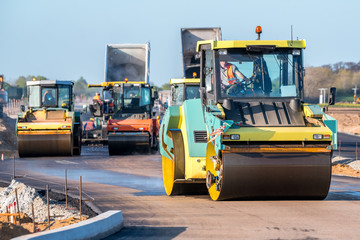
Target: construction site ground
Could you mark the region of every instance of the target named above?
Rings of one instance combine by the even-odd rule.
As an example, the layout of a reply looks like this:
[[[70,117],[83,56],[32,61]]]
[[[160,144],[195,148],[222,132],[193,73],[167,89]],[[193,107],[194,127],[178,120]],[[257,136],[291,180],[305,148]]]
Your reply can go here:
[[[63,183],[63,171],[64,167],[72,168],[69,174],[69,182],[75,185],[79,175],[92,176],[84,179],[86,190],[96,199],[95,204],[103,211],[114,209],[120,209],[124,211],[125,228],[121,233],[126,236],[141,237],[151,236],[155,239],[184,238],[198,238],[210,236],[232,237],[241,232],[243,238],[261,236],[266,236],[266,239],[277,238],[295,239],[338,238],[344,237],[351,238],[354,234],[342,235],[344,231],[350,231],[352,225],[356,223],[351,214],[354,210],[347,205],[343,210],[334,208],[331,201],[355,200],[356,205],[360,197],[349,192],[359,192],[353,185],[344,187],[350,180],[339,177],[334,177],[329,196],[323,204],[329,206],[325,210],[315,202],[303,201],[296,201],[297,208],[290,210],[294,202],[283,201],[277,202],[267,201],[262,204],[250,201],[213,203],[206,195],[170,197],[164,196],[161,178],[161,157],[157,155],[108,156],[106,148],[96,148],[86,147],[81,157],[71,157],[19,159],[17,164],[18,174],[42,179],[45,183],[50,176],[52,182]],[[11,180],[12,155],[17,156],[16,149],[16,140],[14,132],[14,120],[6,118],[0,120],[0,154],[4,153],[5,160],[0,163],[0,172],[9,172],[8,176],[0,173],[0,179]],[[333,174],[360,177],[359,170],[350,166],[356,161],[353,149],[339,153],[335,150],[333,165]],[[25,216],[22,227],[7,223],[7,219],[0,218],[0,239],[6,239],[32,232],[32,219]],[[350,137],[354,135],[353,129],[360,125],[360,119],[359,114],[341,115],[336,117],[339,123],[339,132],[348,131]],[[335,227],[330,231],[332,224],[326,228],[325,220],[335,218],[340,215],[348,215],[346,227],[340,232]],[[66,220],[62,220],[51,226],[51,229],[74,223],[79,220],[75,217]],[[45,186],[40,182],[24,177],[25,182],[32,186]],[[216,227],[212,227],[211,220],[215,215],[219,217]],[[38,225],[38,229],[42,230],[47,226],[46,222]],[[278,212],[275,218],[271,214],[275,205]],[[297,223],[291,220],[295,215],[298,219]],[[106,179],[102,175],[112,172]],[[313,218],[307,222],[304,216]],[[236,213],[241,213],[243,217],[239,218]],[[119,239],[115,236],[108,239]],[[264,215],[262,211],[270,211]],[[236,223],[237,228],[231,228]],[[315,216],[323,214],[320,218]],[[349,127],[351,123],[353,128]]]
[[[47,192],[43,189],[34,189],[37,198],[34,200],[35,196],[31,197],[31,193],[29,191],[33,190],[30,186],[24,186],[21,182],[11,182],[10,186],[12,189],[7,200],[4,196],[3,191],[10,187],[8,183],[0,181],[0,207],[10,198],[13,193],[15,188],[18,190],[19,198],[19,203],[22,210],[26,204],[29,209],[20,211],[20,218],[21,224],[17,222],[16,224],[11,222],[11,217],[3,216],[0,215],[0,239],[10,239],[14,237],[35,232],[40,232],[54,229],[80,222],[79,209],[79,200],[68,196],[68,208],[65,210],[65,195],[61,193],[49,191],[49,195],[51,212],[50,223],[50,227],[46,218],[47,210],[45,198]],[[84,204],[82,205],[82,215],[81,219],[84,220],[97,215],[91,208]],[[30,202],[35,202],[34,207],[35,217],[36,215],[35,230],[34,228],[33,219],[29,207]],[[12,187],[15,183],[16,187]],[[43,201],[40,200],[41,197]]]

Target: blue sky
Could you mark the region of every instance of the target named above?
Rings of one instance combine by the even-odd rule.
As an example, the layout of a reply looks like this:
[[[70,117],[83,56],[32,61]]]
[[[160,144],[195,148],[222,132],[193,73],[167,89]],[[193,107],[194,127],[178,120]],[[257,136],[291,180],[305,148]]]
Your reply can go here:
[[[150,80],[159,86],[169,82],[169,78],[182,76],[180,31],[181,27],[222,27],[223,40],[251,40],[256,38],[255,27],[260,24],[263,29],[262,39],[270,40],[277,39],[290,39],[290,29],[293,24],[294,38],[306,39],[305,66],[317,66],[344,61],[360,62],[360,22],[358,16],[360,1],[309,1],[272,0],[246,1],[207,1],[184,0],[178,1],[157,1],[135,0],[131,1],[111,0],[94,1],[84,0],[0,0],[0,74],[5,74],[5,81],[14,81],[19,75],[42,75],[52,79],[75,80],[82,76],[90,83],[99,83],[104,81],[105,53],[105,44],[126,43],[151,43]]]

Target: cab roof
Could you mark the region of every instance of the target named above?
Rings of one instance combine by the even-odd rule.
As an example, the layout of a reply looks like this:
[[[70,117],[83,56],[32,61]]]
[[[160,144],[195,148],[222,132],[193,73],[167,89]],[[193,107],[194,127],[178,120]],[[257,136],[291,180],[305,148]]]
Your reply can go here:
[[[200,84],[200,79],[198,78],[179,78],[177,79],[170,79],[170,84],[176,84],[191,83],[196,83]]]
[[[69,85],[71,86],[75,84],[71,81],[59,80],[36,80],[34,81],[27,81],[26,84],[28,86],[45,85]]]
[[[305,40],[292,40],[294,41],[288,40],[245,40],[237,41],[239,40],[231,41],[219,41],[207,40],[205,41],[198,41],[197,44],[197,51],[200,51],[200,45],[209,44],[211,45],[211,49],[219,49],[240,48],[245,48],[248,46],[274,46],[277,48],[298,48],[305,49],[306,45]]]
[[[99,84],[88,84],[88,87],[106,87],[113,86],[111,87],[122,85],[120,84],[129,85],[138,85],[145,84],[146,87],[151,86],[144,81],[112,81],[110,82],[103,82]]]

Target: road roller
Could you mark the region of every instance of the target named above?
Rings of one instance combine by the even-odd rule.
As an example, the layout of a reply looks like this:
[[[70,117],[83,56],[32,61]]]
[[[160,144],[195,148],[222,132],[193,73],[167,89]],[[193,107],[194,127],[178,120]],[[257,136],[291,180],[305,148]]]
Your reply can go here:
[[[160,125],[160,120],[152,112],[152,108],[154,101],[157,97],[157,92],[148,84],[144,82],[130,82],[126,81],[110,82],[104,82],[100,84],[92,84],[88,87],[103,87],[104,91],[106,91],[112,101],[113,113],[106,122],[106,131],[108,147],[110,155],[119,155],[134,152],[147,152],[158,148],[158,132]]]
[[[160,126],[160,120],[152,111],[153,104],[157,97],[157,92],[149,83],[149,69],[150,44],[107,44],[106,53],[105,82],[98,84],[92,84],[88,87],[101,87],[103,90],[103,98],[95,101],[89,108],[95,117],[103,117],[103,122],[102,126],[106,129],[106,136],[110,155],[114,155],[135,152],[148,152],[158,147],[158,130]]]
[[[320,106],[303,103],[304,87],[303,51],[306,47],[305,40],[260,40],[261,27],[257,27],[258,40],[221,41],[207,40],[197,42],[197,49],[200,60],[200,98],[185,100],[180,107],[169,107],[162,122],[160,130],[160,151],[162,155],[164,187],[168,195],[186,194],[201,181],[205,185],[212,200],[247,199],[323,199],[328,195],[331,179],[331,161],[333,150],[337,149],[337,120],[324,113]],[[335,104],[335,88],[330,88],[329,104]],[[188,188],[182,188],[186,183]]]
[[[27,99],[28,105],[26,110],[24,105],[21,106],[21,111],[18,115],[16,126],[16,131],[18,147],[18,152],[20,157],[37,156],[57,156],[64,155],[69,156],[81,154],[81,125],[80,112],[74,111],[73,92],[73,87],[74,83],[71,81],[49,80],[42,80],[36,81],[34,78],[34,81],[27,81]]]

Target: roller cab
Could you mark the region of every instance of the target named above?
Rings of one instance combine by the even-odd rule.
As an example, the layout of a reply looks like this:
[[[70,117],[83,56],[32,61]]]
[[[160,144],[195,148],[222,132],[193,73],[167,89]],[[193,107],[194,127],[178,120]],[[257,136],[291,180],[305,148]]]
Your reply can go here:
[[[75,155],[80,155],[81,151],[81,127],[80,112],[73,112],[73,97],[72,92],[73,82],[69,81],[47,80],[31,81],[27,82],[28,103],[28,109],[19,113],[17,120],[16,129],[19,157],[34,156],[64,155],[70,156]]]

